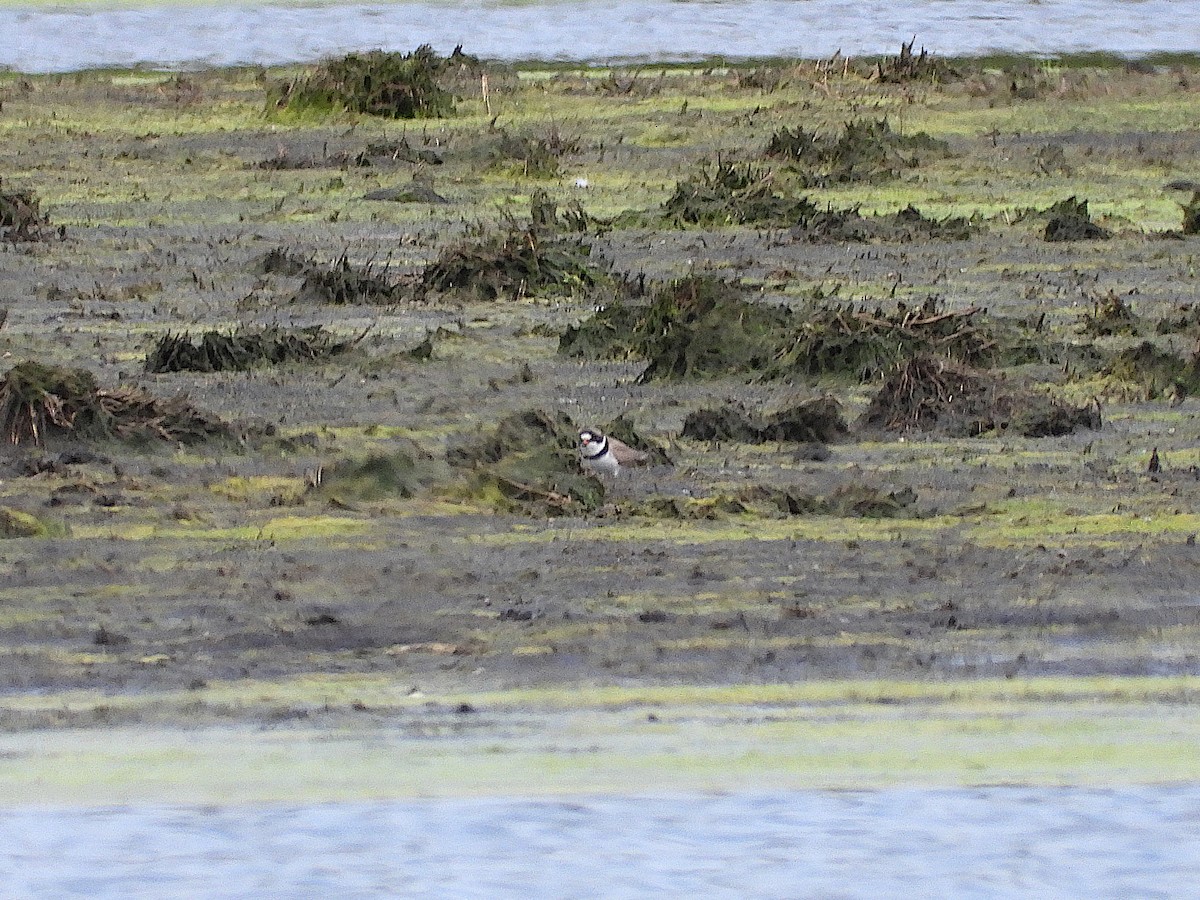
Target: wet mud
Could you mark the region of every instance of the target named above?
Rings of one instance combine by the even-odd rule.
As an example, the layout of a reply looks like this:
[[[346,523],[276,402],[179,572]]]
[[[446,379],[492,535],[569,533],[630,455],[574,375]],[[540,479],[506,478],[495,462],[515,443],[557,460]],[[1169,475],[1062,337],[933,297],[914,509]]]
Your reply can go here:
[[[586,694],[600,685],[759,685],[827,679],[917,680],[1197,674],[1200,631],[1200,400],[1195,399],[1198,284],[1194,210],[1162,185],[1200,172],[1200,133],[1180,110],[1196,108],[1196,68],[1070,70],[1028,76],[1039,90],[1019,97],[1001,73],[943,68],[912,54],[878,66],[671,70],[654,82],[642,74],[496,70],[482,94],[477,70],[456,70],[455,100],[415,123],[364,113],[281,109],[278,84],[301,84],[295,72],[103,73],[37,78],[3,75],[0,331],[6,440],[0,462],[0,729],[108,725],[146,720],[266,722],[360,714],[352,699],[333,709],[303,689],[258,701],[261,684],[335,675],[381,677],[438,695],[564,686]],[[802,150],[767,155],[771,138],[848,134],[870,108],[869,137],[922,134],[921,151],[889,142],[858,180],[824,157],[820,172],[787,170]],[[580,472],[572,445],[578,427],[600,427],[655,452],[651,464],[602,481]],[[499,127],[554,149],[551,173],[495,161]],[[221,435],[169,430],[164,416],[186,409]],[[116,397],[145,417],[137,435],[109,422]],[[88,703],[27,705],[22,697],[98,691]],[[437,192],[386,204],[366,197],[412,184]],[[91,405],[67,394],[48,372],[66,372]],[[1045,166],[1047,144],[1059,146],[1062,165]],[[611,90],[630,77],[647,90]]]

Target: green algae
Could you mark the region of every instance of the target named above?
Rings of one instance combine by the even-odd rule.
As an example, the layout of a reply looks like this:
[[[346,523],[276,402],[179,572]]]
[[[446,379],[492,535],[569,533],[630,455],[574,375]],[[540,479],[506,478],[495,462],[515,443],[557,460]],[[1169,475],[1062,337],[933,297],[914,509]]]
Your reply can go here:
[[[209,802],[235,795],[245,802],[342,800],[391,797],[539,795],[681,790],[824,788],[1009,784],[1058,785],[1173,783],[1198,778],[1194,747],[1200,725],[1185,700],[1197,693],[1194,679],[1049,679],[942,684],[927,682],[825,682],[809,685],[762,685],[733,688],[668,687],[405,696],[395,681],[367,678],[305,681],[302,694],[260,683],[253,702],[294,708],[297,701],[330,712],[358,703],[360,722],[333,727],[281,726],[259,731],[225,727],[183,731],[153,727],[58,730],[51,748],[39,732],[3,736],[0,781],[8,803]],[[25,704],[86,706],[119,714],[123,698],[77,696],[29,699]],[[204,700],[177,695],[194,710],[240,703],[216,684]],[[400,710],[415,730],[380,729],[371,710]],[[465,702],[473,712],[456,715],[452,710]],[[495,741],[494,728],[504,729],[505,741]]]

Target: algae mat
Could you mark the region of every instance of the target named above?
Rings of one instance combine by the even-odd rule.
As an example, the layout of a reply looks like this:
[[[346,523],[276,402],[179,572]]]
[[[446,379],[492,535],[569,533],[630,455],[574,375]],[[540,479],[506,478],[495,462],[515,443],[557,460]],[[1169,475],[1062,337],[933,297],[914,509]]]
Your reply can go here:
[[[387,798],[499,796],[518,797],[813,788],[864,789],[899,786],[1072,785],[1194,782],[1199,776],[1200,719],[1186,701],[1200,685],[1192,679],[1052,679],[1045,683],[977,682],[966,686],[828,682],[813,686],[781,685],[750,689],[622,689],[576,694],[550,691],[408,700],[401,714],[377,722],[283,723],[266,728],[117,727],[9,734],[0,739],[0,786],[7,804],[98,805],[151,802],[188,803],[324,802]],[[329,695],[380,696],[389,686],[351,681],[329,684]]]

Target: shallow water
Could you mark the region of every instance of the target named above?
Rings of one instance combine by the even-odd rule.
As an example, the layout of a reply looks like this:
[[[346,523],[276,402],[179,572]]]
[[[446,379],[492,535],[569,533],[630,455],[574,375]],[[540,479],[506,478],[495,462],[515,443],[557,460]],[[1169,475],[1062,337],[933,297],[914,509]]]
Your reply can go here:
[[[494,799],[385,802],[293,806],[129,807],[70,810],[0,810],[0,866],[5,896],[172,897],[257,896],[595,897],[698,896],[854,898],[887,896],[1008,897],[1018,896],[1175,897],[1193,895],[1200,876],[1200,787],[1126,787],[1108,790],[1021,788],[839,792],[812,791],[649,798],[582,798],[564,801]]]
[[[681,60],[710,57],[827,56],[838,50],[850,55],[896,53],[901,41],[913,38],[941,55],[975,55],[995,51],[1048,54],[1096,50],[1138,55],[1161,51],[1200,52],[1200,2],[1181,0],[906,0],[898,3],[864,0],[547,0],[540,2],[484,2],[460,0],[433,3],[400,1],[370,3],[264,3],[76,5],[38,3],[0,7],[0,65],[24,72],[67,71],[93,67],[142,65],[172,67],[283,64],[378,47],[406,51],[426,42],[445,53],[458,44],[484,58],[604,61],[640,59]]]

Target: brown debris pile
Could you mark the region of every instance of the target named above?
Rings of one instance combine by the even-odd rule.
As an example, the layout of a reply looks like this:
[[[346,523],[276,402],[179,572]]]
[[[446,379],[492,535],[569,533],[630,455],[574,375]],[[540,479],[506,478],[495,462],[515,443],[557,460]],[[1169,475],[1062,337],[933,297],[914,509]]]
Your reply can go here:
[[[917,55],[913,53],[915,38],[911,41],[902,44],[900,52],[897,56],[884,58],[877,63],[873,75],[874,79],[882,83],[901,84],[916,82],[944,83],[958,79],[963,76],[946,62],[935,58],[923,47]]]
[[[1010,432],[1029,437],[1055,436],[1070,433],[1080,428],[1100,429],[1102,423],[1098,405],[1074,407],[989,373],[947,360],[919,355],[902,363],[876,394],[861,419],[862,427],[894,432],[912,430],[936,433],[952,437],[972,437],[991,432]]]
[[[739,404],[729,404],[717,409],[705,409],[692,412],[685,419],[681,433],[682,437],[703,441],[730,441],[755,444],[775,442],[822,443],[834,442],[847,436],[848,429],[837,400],[831,397],[821,397],[807,400],[788,408],[766,416],[759,416],[748,412]]]
[[[570,293],[594,286],[608,276],[591,256],[591,245],[579,234],[581,222],[586,229],[586,216],[577,208],[569,207],[561,217],[543,193],[537,192],[531,203],[531,222],[526,225],[510,219],[503,227],[488,230],[475,239],[461,241],[446,247],[437,258],[425,267],[414,290],[418,297],[455,291],[466,292],[483,299],[511,299],[553,293]]]
[[[31,191],[0,192],[0,239],[12,242],[47,241],[56,232],[59,238],[65,237],[65,227],[61,227],[54,232],[49,222],[48,216],[40,212],[40,200]]]
[[[401,303],[407,296],[407,289],[405,285],[388,277],[371,263],[360,266],[351,264],[345,253],[330,265],[326,266],[310,263],[305,266],[303,283],[293,298],[293,302],[338,305],[366,304],[371,305],[391,305]]]
[[[1112,237],[1112,232],[1094,223],[1089,214],[1087,200],[1078,200],[1074,195],[1052,205],[1044,212],[1049,218],[1043,236],[1046,242],[1056,242],[1105,239]]]
[[[230,426],[215,416],[192,407],[183,396],[162,400],[136,387],[120,387],[110,390],[98,388],[92,374],[86,370],[54,367],[31,361],[13,366],[0,382],[0,425],[6,442],[13,445],[29,443],[42,447],[50,438],[71,438],[87,440],[118,439],[132,441],[154,439],[191,444],[214,438],[235,439],[236,435]]]
[[[473,433],[467,439],[448,449],[446,459],[451,466],[471,470],[469,493],[474,498],[488,503],[500,510],[540,516],[574,515],[594,511],[604,501],[605,489],[598,479],[581,474],[577,453],[578,429],[566,414],[552,415],[537,409],[528,409],[503,417],[491,433]]]
[[[803,187],[821,187],[850,182],[875,182],[897,178],[904,170],[920,165],[922,155],[947,155],[948,145],[922,132],[911,136],[894,133],[886,119],[876,120],[857,120],[846,123],[837,137],[805,129],[802,125],[794,128],[783,127],[773,134],[764,151],[765,156],[786,160],[799,168],[797,174]]]
[[[320,325],[297,329],[268,328],[256,331],[243,329],[226,334],[216,331],[205,331],[196,342],[188,332],[178,334],[166,333],[146,357],[144,368],[149,373],[189,371],[203,372],[242,371],[266,365],[275,365],[292,361],[316,361],[344,352],[354,345],[352,341],[335,341]]]

